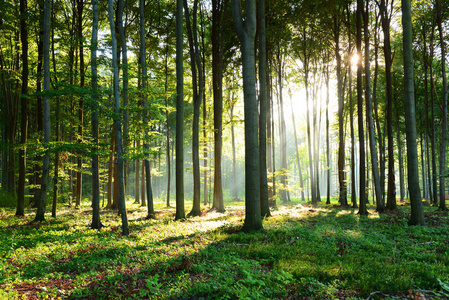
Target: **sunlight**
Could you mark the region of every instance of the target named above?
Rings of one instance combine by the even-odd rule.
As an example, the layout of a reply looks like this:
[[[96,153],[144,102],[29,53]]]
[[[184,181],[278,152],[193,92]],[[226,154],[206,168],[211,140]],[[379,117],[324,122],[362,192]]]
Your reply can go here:
[[[359,57],[357,53],[354,53],[351,58],[351,64],[354,69],[357,68],[357,64],[359,60]]]

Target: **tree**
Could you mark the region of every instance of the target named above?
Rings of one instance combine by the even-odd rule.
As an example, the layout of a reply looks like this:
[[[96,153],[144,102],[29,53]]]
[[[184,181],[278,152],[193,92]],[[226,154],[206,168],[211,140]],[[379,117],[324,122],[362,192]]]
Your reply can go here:
[[[113,4],[113,0],[109,0],[108,3],[109,24],[111,32],[112,52],[113,76],[113,88],[114,110],[114,123],[116,127],[117,143],[117,153],[118,175],[119,210],[122,221],[122,235],[125,236],[129,235],[129,231],[126,208],[124,185],[124,159],[121,123],[120,97],[118,65],[117,60],[117,44],[114,23]]]
[[[183,14],[183,0],[176,0],[177,5],[176,12],[176,76],[177,84],[176,107],[176,186],[176,213],[175,218],[176,220],[185,219],[184,196],[184,153],[183,155],[184,148],[184,132],[183,130],[184,126],[183,122],[184,118],[183,85]]]
[[[439,210],[445,211],[448,210],[446,203],[445,181],[446,173],[446,155],[447,125],[448,88],[447,85],[446,62],[446,47],[444,38],[444,34],[442,20],[442,13],[441,0],[436,0],[436,6],[437,24],[438,28],[440,45],[441,53],[441,68],[442,84],[441,117],[442,120],[441,125],[441,135],[440,146],[439,165],[440,187],[439,193],[440,197],[439,206]]]
[[[259,51],[259,87],[260,85],[259,98],[260,111],[259,120],[259,144],[260,184],[260,201],[261,213],[263,217],[267,217],[271,215],[269,210],[268,193],[267,168],[267,89],[267,74],[266,35],[265,12],[265,0],[258,0],[258,21]]]
[[[366,67],[365,70],[365,92],[366,112],[366,116],[368,124],[369,140],[369,146],[371,157],[371,166],[373,178],[373,182],[377,206],[377,211],[382,212],[385,206],[381,192],[379,173],[377,155],[377,149],[375,143],[375,137],[372,110],[371,83],[371,75],[370,68]],[[369,2],[368,0],[364,3],[366,3],[366,8],[363,14],[364,22],[364,26],[365,60],[365,66],[370,66],[369,45],[369,32],[368,28],[369,20]]]
[[[395,175],[394,166],[394,152],[393,129],[393,105],[392,76],[391,72],[392,66],[392,58],[390,38],[390,15],[387,10],[387,0],[381,0],[380,5],[380,10],[383,33],[384,33],[384,52],[385,64],[386,86],[386,121],[388,141],[388,181],[387,204],[387,209],[392,210],[397,209],[396,200]]]
[[[92,14],[93,21],[92,26],[91,49],[91,60],[92,92],[92,113],[91,117],[93,142],[94,146],[92,160],[92,208],[93,208],[91,229],[100,229],[102,226],[100,219],[100,198],[99,191],[100,187],[99,176],[99,156],[98,151],[99,133],[98,102],[97,92],[98,94],[97,61],[98,33],[98,0],[92,0]]]
[[[223,65],[223,43],[224,29],[225,13],[228,0],[212,0],[212,78],[213,97],[214,109],[214,186],[213,203],[212,208],[219,212],[224,212],[225,210],[223,201],[222,178],[221,164],[222,158],[222,131],[223,97],[222,93]]]
[[[255,0],[247,0],[245,4],[246,10],[246,16],[244,21],[242,18],[241,5],[239,0],[232,0],[232,12],[235,28],[241,44],[242,62],[243,91],[244,95],[244,114],[245,120],[244,124],[245,130],[245,219],[242,231],[262,230],[262,224],[260,206],[259,153],[258,132],[258,115],[256,89],[255,56],[256,15],[256,9]]]
[[[357,0],[357,13],[356,17],[357,37],[357,53],[359,58],[357,65],[357,87],[358,121],[359,145],[359,181],[360,179],[359,188],[359,210],[358,214],[363,215],[367,215],[368,213],[366,206],[367,202],[365,198],[366,196],[365,189],[366,191],[365,180],[365,153],[364,130],[363,105],[363,97],[362,74],[362,52],[361,48],[362,40],[362,20],[363,0]]]
[[[184,8],[186,20],[186,25],[190,50],[190,59],[192,75],[193,99],[194,110],[192,130],[192,153],[194,190],[192,211],[188,214],[191,216],[196,216],[201,214],[200,203],[200,174],[199,163],[200,165],[199,156],[199,125],[200,109],[202,101],[203,91],[203,75],[201,63],[198,46],[197,23],[197,16],[198,0],[194,0],[193,17],[193,25],[190,27],[190,18],[187,0],[184,0]]]
[[[20,0],[20,29],[22,48],[22,72],[21,107],[21,147],[19,151],[19,176],[17,197],[18,197],[16,216],[24,216],[25,196],[26,163],[26,146],[27,140],[28,118],[28,76],[29,72],[28,67],[28,39],[27,20],[26,16],[27,10],[27,0]]]
[[[49,165],[50,155],[49,151],[50,135],[50,106],[48,93],[45,93],[43,97],[43,109],[44,117],[43,115],[44,137],[44,146],[46,150],[43,158],[42,175],[42,180],[39,201],[35,219],[35,221],[45,221],[45,213],[49,175]],[[44,24],[43,47],[43,74],[44,72],[43,80],[44,92],[48,92],[50,89],[50,32],[51,26],[50,22],[51,16],[51,0],[44,0]]]
[[[404,85],[404,101],[406,128],[407,155],[408,187],[410,193],[411,213],[411,217],[409,221],[409,225],[424,225],[425,223],[419,181],[418,158],[416,140],[417,139],[416,126],[414,79],[412,41],[412,31],[411,8],[410,0],[402,0],[402,15],[403,37],[403,51],[404,77],[403,81]]]

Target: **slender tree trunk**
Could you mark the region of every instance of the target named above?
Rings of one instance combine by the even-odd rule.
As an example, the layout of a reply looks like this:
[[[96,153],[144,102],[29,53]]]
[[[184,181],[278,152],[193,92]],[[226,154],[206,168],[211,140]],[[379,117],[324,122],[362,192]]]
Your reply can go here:
[[[196,27],[197,21],[197,14],[198,0],[194,0],[193,17],[192,27],[190,24],[190,17],[187,0],[184,0],[184,9],[186,21],[186,25],[190,51],[190,57],[192,76],[193,97],[194,107],[192,130],[192,152],[194,192],[193,199],[193,204],[191,212],[187,215],[192,216],[196,216],[201,214],[200,203],[200,191],[201,187],[200,182],[200,173],[199,166],[200,162],[199,157],[199,126],[200,110],[202,99],[202,71],[198,45],[197,31]]]
[[[176,108],[176,213],[175,220],[185,219],[184,196],[184,130],[183,132],[184,123],[183,80],[183,0],[176,0],[177,7],[176,14],[176,71],[177,85]]]
[[[447,115],[448,89],[447,85],[446,62],[446,47],[444,38],[442,14],[441,0],[436,0],[436,7],[437,23],[439,35],[440,42],[441,56],[441,66],[442,88],[443,92],[441,110],[441,132],[440,149],[439,160],[440,192],[439,190],[440,197],[439,206],[439,210],[446,211],[448,210],[446,203],[445,179],[446,173],[446,151],[447,129]]]
[[[92,205],[93,211],[91,229],[100,229],[102,226],[100,219],[100,198],[99,165],[99,156],[98,152],[99,132],[99,122],[97,96],[98,85],[97,70],[97,59],[98,35],[98,23],[99,19],[98,14],[98,0],[92,0],[92,11],[93,15],[91,45],[91,60],[92,92],[92,113],[91,117],[93,142],[94,146],[94,152],[92,158]]]
[[[129,132],[128,128],[129,120],[129,114],[128,110],[129,100],[129,80],[128,69],[127,40],[127,23],[128,7],[125,13],[124,0],[118,0],[118,4],[117,25],[120,42],[121,51],[122,55],[122,62],[121,66],[123,74],[123,85],[122,87],[123,105],[123,152],[126,153],[126,151],[129,146]],[[125,195],[127,194],[128,178],[128,161],[124,159],[124,181]],[[125,20],[123,23],[123,15],[125,15]]]
[[[50,104],[48,95],[44,95],[43,100],[43,111],[44,115],[43,119],[44,129],[44,147],[47,148],[43,158],[42,177],[42,181],[39,201],[35,219],[34,221],[45,221],[45,213],[47,196],[49,173],[49,166],[50,154],[48,151],[48,145],[50,142]],[[43,71],[44,91],[50,91],[50,32],[51,24],[50,26],[51,12],[51,0],[44,0],[44,26],[43,49]]]
[[[357,28],[357,53],[359,58],[357,66],[357,82],[358,116],[359,149],[359,178],[360,182],[359,191],[359,210],[358,214],[363,215],[367,215],[368,213],[366,206],[367,202],[366,199],[365,160],[364,126],[363,109],[363,97],[362,74],[362,51],[361,47],[362,43],[362,20],[363,0],[357,0],[357,14],[356,18]]]
[[[20,102],[21,106],[21,147],[19,151],[19,178],[17,195],[18,199],[16,212],[16,216],[24,216],[25,198],[26,163],[26,149],[28,126],[28,76],[29,72],[28,65],[28,41],[27,20],[26,16],[27,8],[27,0],[20,0],[20,32],[22,48],[22,75],[21,73],[22,81],[21,94],[22,94]]]
[[[243,22],[240,1],[238,0],[232,0],[232,12],[235,28],[241,44],[242,62],[242,69],[244,100],[245,134],[245,219],[242,231],[246,231],[258,230],[262,229],[262,224],[260,202],[260,182],[258,128],[258,116],[256,88],[255,51],[256,19],[256,4],[254,0],[247,0],[245,4],[246,8],[246,16]]]
[[[222,125],[223,103],[222,88],[223,52],[223,42],[224,31],[225,11],[228,1],[226,0],[212,0],[212,79],[214,111],[214,186],[213,203],[212,208],[219,212],[224,212],[225,210],[223,201],[222,178],[222,168],[221,164],[222,158]]]
[[[354,112],[353,114],[354,107],[353,103],[352,82],[352,74],[351,59],[351,55],[348,55],[348,89],[350,116],[349,114],[350,125],[351,145],[350,154],[351,158],[351,163],[350,167],[351,171],[351,196],[352,208],[357,208],[356,178],[355,165],[356,165],[355,160],[355,148],[354,125]],[[352,51],[351,47],[351,43],[349,43],[349,47],[350,51]],[[349,8],[348,10],[348,21],[349,19]]]
[[[367,122],[368,130],[369,146],[371,157],[371,166],[373,181],[373,185],[375,197],[377,205],[377,212],[383,212],[385,206],[383,201],[380,181],[378,164],[377,151],[375,141],[374,125],[372,111],[371,83],[371,79],[370,68],[366,67],[365,70],[365,91],[366,113]],[[365,52],[365,66],[370,66],[369,43],[369,31],[368,27],[369,23],[369,1],[366,1],[366,8],[363,14],[364,20],[364,30]]]
[[[393,129],[393,102],[392,79],[391,69],[392,63],[390,37],[390,21],[386,0],[381,0],[380,9],[382,25],[384,36],[384,54],[385,60],[386,82],[386,119],[388,143],[388,184],[387,205],[387,209],[394,210],[397,208],[396,201],[395,175],[394,164],[394,152]]]
[[[336,59],[336,70],[337,84],[338,106],[338,119],[339,137],[338,160],[338,168],[339,190],[339,201],[342,207],[348,207],[347,198],[347,188],[345,174],[345,150],[344,127],[344,102],[342,82],[341,67],[340,40],[339,41],[340,33],[340,22],[336,12],[333,18],[334,28],[333,26],[334,43]]]
[[[109,0],[108,3],[109,24],[111,32],[112,50],[112,59],[114,80],[113,81],[114,103],[114,110],[115,114],[114,119],[114,123],[116,126],[117,141],[118,149],[117,153],[118,173],[119,210],[122,221],[122,235],[125,236],[129,235],[129,231],[126,208],[124,185],[124,159],[122,135],[121,120],[120,97],[118,69],[117,56],[117,48],[114,24],[113,5],[113,1]]]
[[[326,134],[326,161],[327,169],[326,173],[327,176],[326,181],[327,191],[326,200],[326,204],[331,204],[330,197],[330,190],[331,184],[330,186],[331,174],[330,147],[329,126],[329,100],[330,96],[329,79],[329,68],[330,67],[326,66],[326,74],[325,72],[326,80]],[[302,176],[300,176],[300,180],[302,183]],[[301,182],[301,188],[303,189],[302,184]],[[303,191],[302,192],[302,197],[303,195]],[[295,133],[295,137],[296,139],[296,135]]]
[[[411,213],[411,217],[409,221],[409,225],[424,225],[425,221],[419,184],[418,158],[416,140],[417,139],[414,91],[413,55],[412,48],[412,31],[411,8],[410,0],[402,0],[402,13],[403,35],[403,42],[404,56],[403,60],[404,64],[404,100],[406,127],[407,153],[408,179],[408,188],[410,193]]]
[[[260,105],[259,126],[259,151],[260,177],[260,198],[261,216],[266,217],[271,216],[268,199],[268,190],[267,167],[267,91],[267,64],[266,41],[265,7],[265,0],[258,0],[258,26],[259,48],[259,84],[260,90],[259,101]]]
[[[77,15],[78,13],[77,26],[78,40],[79,52],[80,66],[79,64],[80,72],[80,88],[84,88],[85,82],[85,77],[84,70],[85,72],[84,61],[84,56],[83,33],[83,20],[84,0],[76,0],[77,8]],[[78,154],[77,165],[76,194],[76,207],[80,207],[81,203],[82,193],[82,167],[83,163],[82,158],[82,154],[79,150]],[[81,144],[82,142],[83,131],[84,109],[84,102],[83,95],[80,95],[78,114],[78,143]]]

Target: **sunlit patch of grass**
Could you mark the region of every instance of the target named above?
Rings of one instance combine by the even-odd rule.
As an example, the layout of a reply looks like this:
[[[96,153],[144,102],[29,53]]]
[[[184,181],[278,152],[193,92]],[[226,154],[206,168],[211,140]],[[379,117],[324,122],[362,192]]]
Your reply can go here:
[[[226,207],[226,213],[217,213],[204,206],[201,216],[174,222],[175,208],[165,206],[165,202],[157,200],[155,219],[146,220],[146,208],[133,203],[127,203],[130,235],[122,238],[120,219],[115,211],[102,210],[101,217],[104,227],[100,230],[90,230],[91,210],[89,202],[83,202],[80,210],[62,206],[56,219],[48,217],[44,223],[31,223],[35,213],[29,209],[25,218],[15,218],[13,210],[3,209],[0,213],[0,235],[2,242],[0,246],[0,297],[16,298],[31,286],[36,287],[33,294],[47,297],[104,299],[108,298],[171,299],[201,297],[205,299],[238,298],[263,299],[280,299],[310,297],[314,299],[337,298],[341,296],[366,298],[370,291],[397,291],[418,288],[433,290],[440,289],[439,281],[449,282],[449,241],[449,228],[447,215],[432,216],[432,227],[407,227],[407,210],[379,216],[371,211],[368,218],[358,216],[356,210],[339,208],[321,203],[315,208],[305,203],[294,202],[272,211],[272,217],[264,219],[264,230],[248,234],[240,232],[245,214],[240,201]]]

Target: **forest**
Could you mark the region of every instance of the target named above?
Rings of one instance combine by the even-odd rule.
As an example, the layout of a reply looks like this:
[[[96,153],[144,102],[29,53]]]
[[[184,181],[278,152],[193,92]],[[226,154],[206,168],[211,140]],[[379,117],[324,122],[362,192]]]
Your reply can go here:
[[[447,137],[449,15],[448,0],[271,0],[103,0],[0,0],[0,255],[0,299],[423,299],[449,299],[449,238]]]

